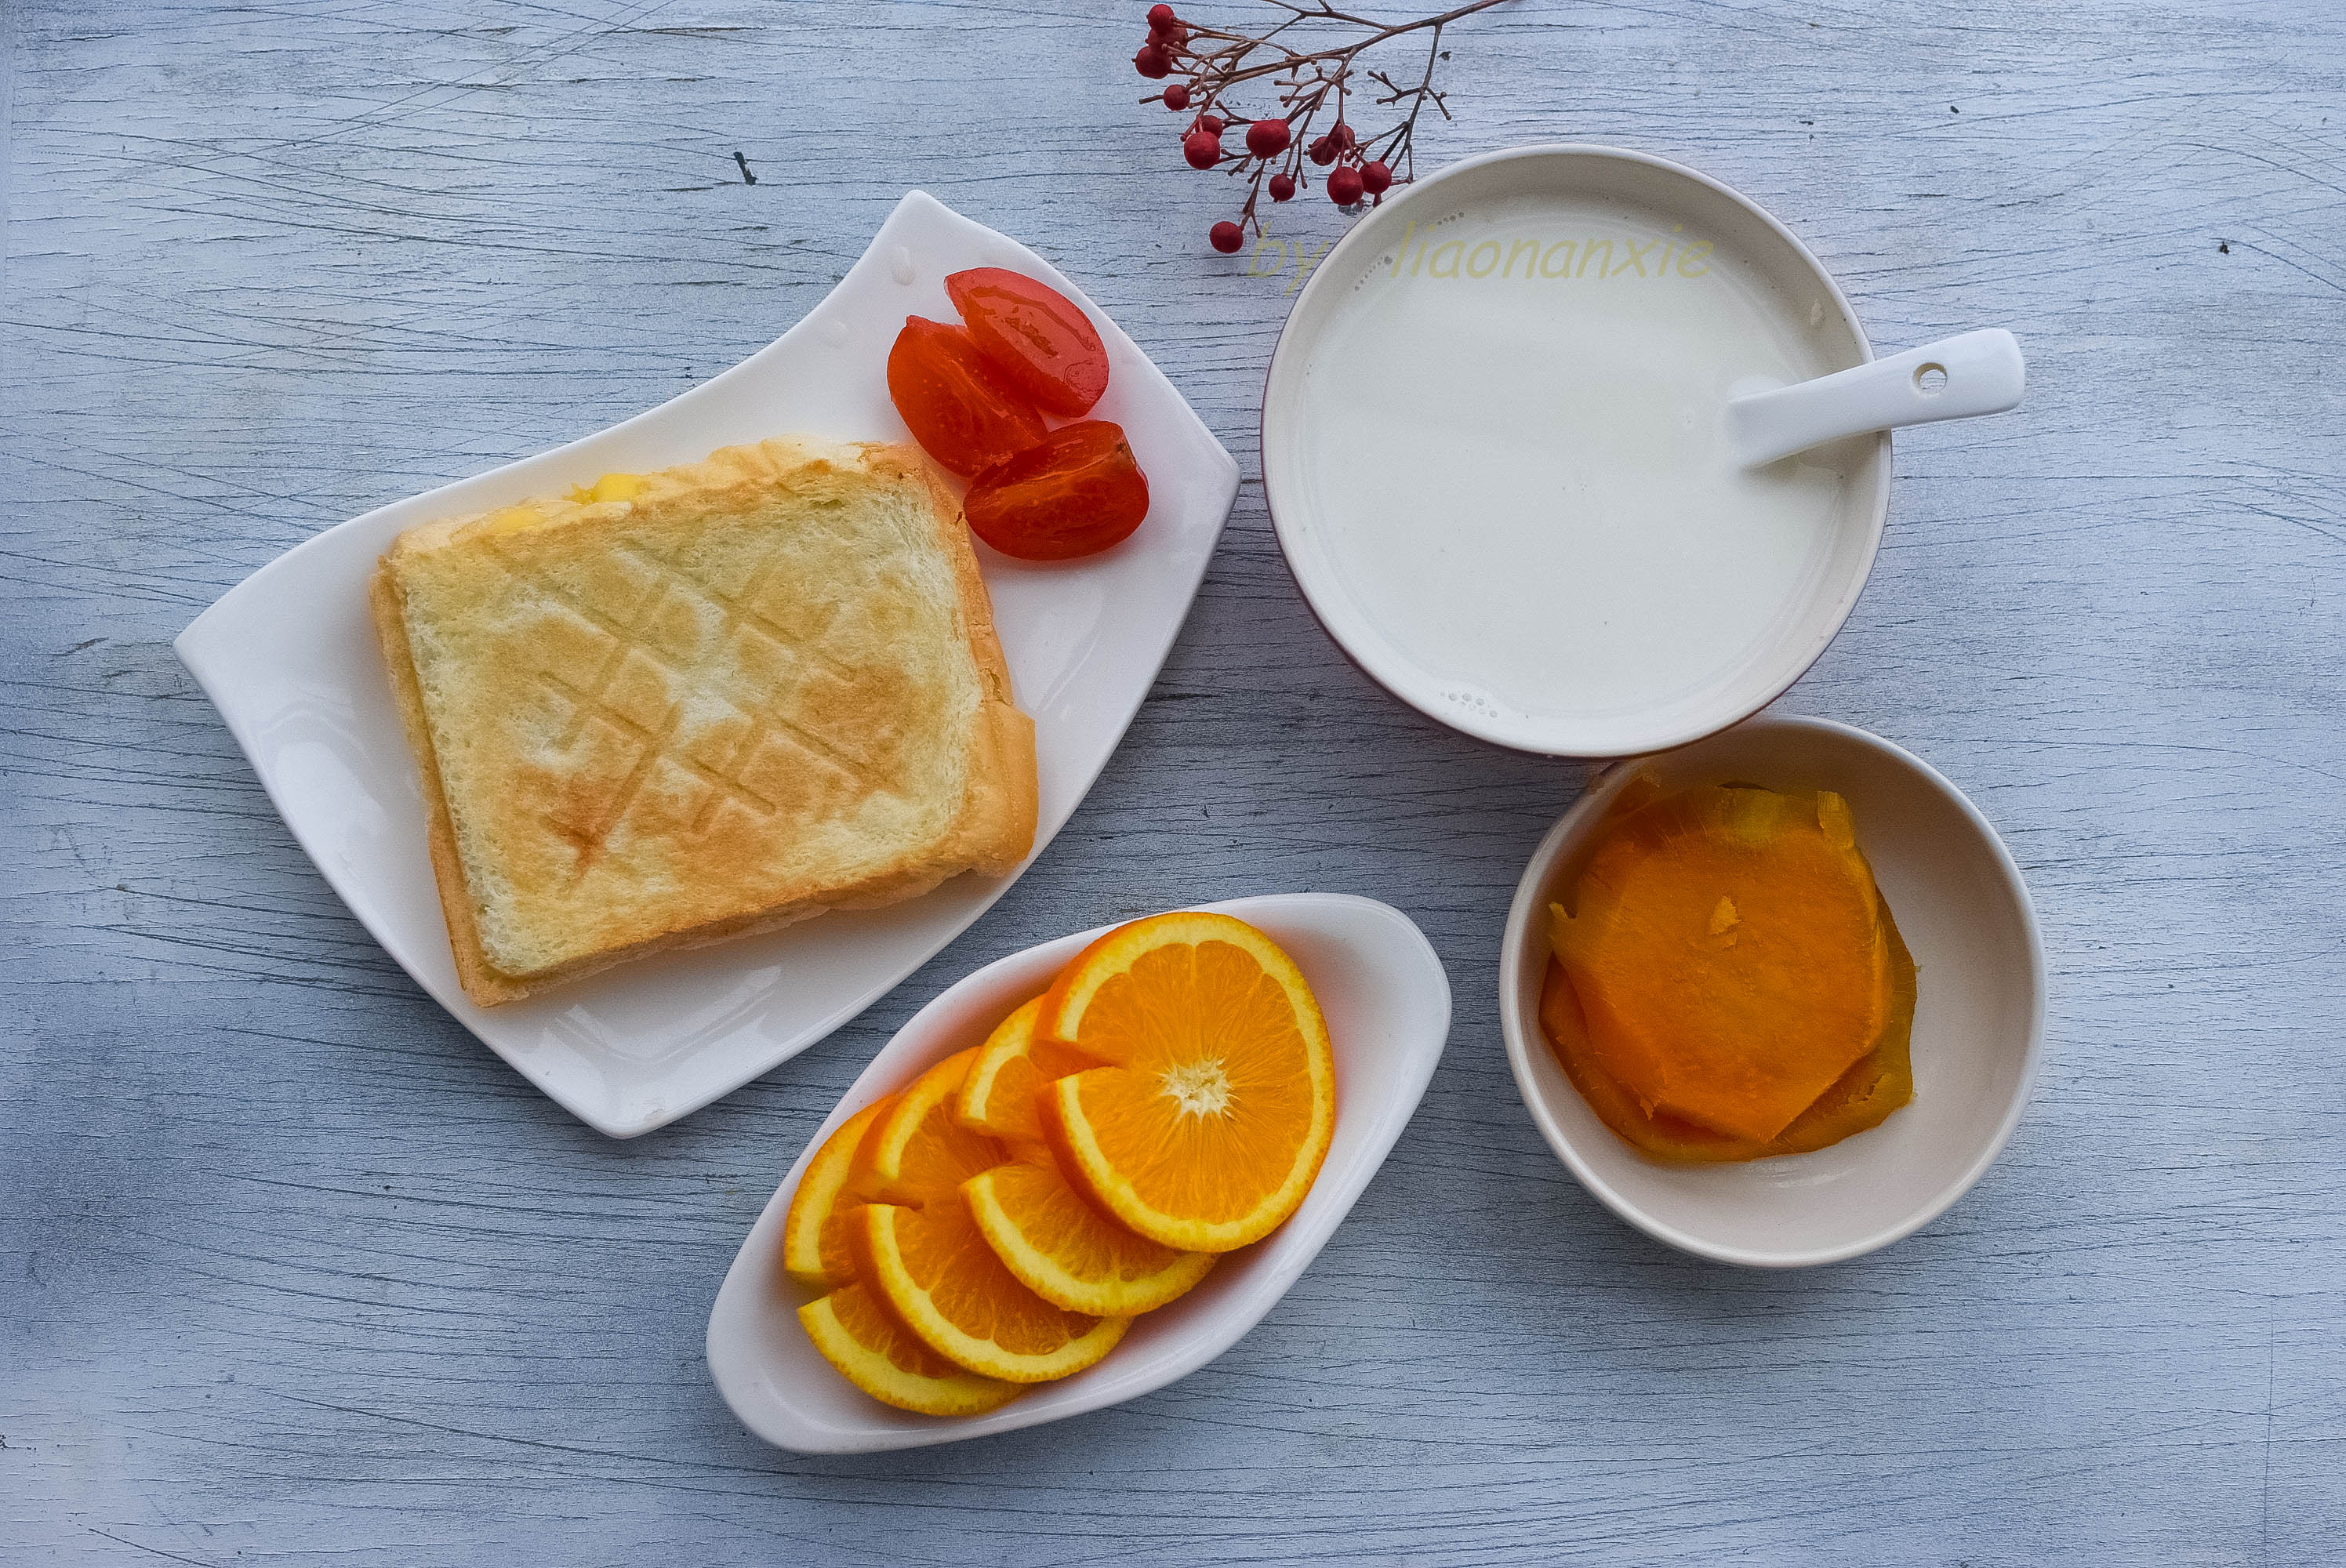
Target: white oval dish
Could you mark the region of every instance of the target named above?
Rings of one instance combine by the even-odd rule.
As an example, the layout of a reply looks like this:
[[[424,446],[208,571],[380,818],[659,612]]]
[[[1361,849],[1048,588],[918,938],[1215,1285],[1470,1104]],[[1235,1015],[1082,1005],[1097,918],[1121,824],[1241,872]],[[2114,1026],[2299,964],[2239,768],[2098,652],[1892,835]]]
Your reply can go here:
[[[1847,617],[1869,574],[1888,509],[1889,437],[1860,436],[1748,472],[1734,454],[1725,411],[1730,396],[1866,364],[1872,351],[1850,303],[1819,260],[1767,212],[1717,181],[1661,158],[1612,148],[1565,145],[1514,148],[1466,159],[1410,187],[1359,222],[1311,274],[1281,334],[1266,382],[1261,442],[1267,499],[1282,549],[1311,608],[1345,652],[1396,697],[1454,728],[1507,747],[1556,755],[1612,758],[1666,749],[1722,728],[1771,702],[1818,657]]]
[[[1139,1319],[1107,1359],[1076,1377],[1038,1386],[993,1413],[966,1419],[921,1417],[880,1404],[852,1387],[812,1349],[795,1315],[814,1296],[782,1275],[778,1256],[782,1218],[811,1153],[847,1117],[953,1052],[979,1042],[1011,1009],[1044,990],[1061,965],[1108,927],[1067,936],[997,961],[947,989],[914,1016],[861,1074],[807,1145],[745,1239],[718,1294],[707,1333],[707,1359],[719,1392],[747,1427],[766,1441],[801,1452],[858,1452],[918,1447],[1015,1430],[1104,1408],[1161,1388],[1205,1365],[1238,1340],[1273,1307],[1319,1252],[1381,1165],[1422,1097],[1448,1035],[1452,1003],[1447,978],[1431,945],[1408,917],[1378,901],[1347,895],[1302,893],[1251,897],[1201,907],[1242,918],[1270,934],[1304,971],[1327,1019],[1336,1060],[1338,1110],[1331,1150],[1299,1211],[1265,1240],[1227,1256],[1190,1294]]]
[[[1660,1240],[1698,1256],[1749,1267],[1795,1268],[1845,1260],[1897,1241],[1940,1216],[1978,1180],[2004,1146],[2024,1109],[2042,1053],[2045,987],[2043,947],[2025,881],[1992,826],[1950,781],[1904,749],[1860,729],[1820,718],[1765,715],[1688,748],[1607,769],[1545,836],[1522,876],[1502,942],[1499,1006],[1506,1050],[1521,1094],[1544,1137],[1578,1180],[1616,1215]],[[1597,1119],[1558,1065],[1538,1022],[1539,996],[1549,956],[1547,911],[1586,864],[1596,830],[1616,794],[1642,771],[1668,788],[1739,780],[1783,789],[1832,789],[1851,801],[1863,850],[1918,965],[1918,1003],[1912,1039],[1915,1098],[1877,1127],[1813,1153],[1732,1165],[1670,1166],[1641,1156]]]
[[[567,445],[383,507],[329,529],[260,567],[185,628],[174,647],[219,709],[297,840],[358,919],[420,985],[531,1083],[602,1134],[631,1138],[690,1113],[822,1039],[892,987],[973,922],[1034,862],[1080,802],[1146,696],[1188,609],[1237,491],[1238,466],[1140,349],[1066,278],[1027,249],[914,190],[902,199],[842,281],[797,324],[749,359],[658,407]],[[952,270],[1000,265],[1042,280],[1086,309],[1109,351],[1113,378],[1096,416],[1121,423],[1150,483],[1151,511],[1140,532],[1119,547],[1083,560],[1037,565],[977,549],[1018,704],[1035,718],[1040,809],[1031,855],[1009,874],[957,876],[926,895],[876,910],[838,911],[775,932],[628,963],[520,1002],[484,1009],[461,992],[429,862],[416,767],[393,702],[366,604],[369,575],[394,535],[415,524],[510,504],[611,473],[697,461],[717,447],[798,430],[842,440],[909,441],[884,386],[884,358],[907,313],[954,320],[943,280]]]

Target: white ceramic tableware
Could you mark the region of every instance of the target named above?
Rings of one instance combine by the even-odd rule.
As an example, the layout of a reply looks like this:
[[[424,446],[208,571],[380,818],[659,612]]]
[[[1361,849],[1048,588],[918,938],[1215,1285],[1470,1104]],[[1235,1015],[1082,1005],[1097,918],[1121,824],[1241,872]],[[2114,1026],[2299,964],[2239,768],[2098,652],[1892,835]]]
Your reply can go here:
[[[853,1390],[812,1348],[795,1314],[813,1295],[782,1275],[779,1257],[782,1219],[808,1160],[837,1125],[953,1052],[977,1043],[1016,1005],[1042,992],[1063,964],[1107,928],[1076,934],[1001,959],[945,991],[913,1017],[860,1076],[807,1145],[750,1231],[719,1292],[707,1333],[707,1359],[719,1392],[748,1428],[770,1442],[802,1452],[858,1452],[928,1445],[1024,1428],[1112,1405],[1163,1387],[1210,1362],[1260,1319],[1311,1263],[1379,1167],[1423,1095],[1448,1033],[1452,1003],[1446,975],[1430,944],[1405,915],[1375,901],[1344,895],[1301,893],[1247,898],[1202,907],[1237,916],[1269,932],[1304,971],[1327,1019],[1336,1063],[1338,1109],[1331,1153],[1300,1210],[1265,1240],[1229,1255],[1186,1297],[1137,1319],[1121,1343],[1096,1366],[1062,1381],[1039,1385],[997,1410],[976,1418],[930,1418],[895,1410]]]
[[[1953,337],[1802,383],[1732,396],[1726,410],[1738,460],[1748,466],[1770,463],[1825,443],[1873,432],[2007,412],[2018,406],[2025,391],[2025,362],[2014,336],[2003,329],[1986,329]]]
[[[1747,1266],[1789,1268],[1842,1261],[1897,1241],[1939,1217],[1978,1180],[2005,1144],[2023,1110],[2041,1056],[2045,987],[2042,943],[2022,874],[1987,821],[1951,782],[1908,752],[1864,731],[1822,719],[1765,715],[1680,750],[1617,765],[1600,775],[1544,840],[1525,870],[1509,914],[1500,959],[1500,1013],[1506,1050],[1520,1092],[1544,1137],[1581,1184],[1621,1218],[1669,1245],[1705,1257]],[[1594,832],[1617,793],[1641,771],[1669,788],[1740,780],[1787,790],[1829,788],[1850,800],[1862,848],[1918,966],[1918,1003],[1912,1040],[1915,1097],[1879,1126],[1813,1153],[1730,1165],[1676,1166],[1647,1159],[1602,1125],[1561,1070],[1538,1023],[1539,994],[1550,956],[1548,904],[1562,901],[1594,847]]]
[[[1724,410],[1733,396],[1845,372],[1873,359],[1854,310],[1822,264],[1770,214],[1715,179],[1652,156],[1591,145],[1513,148],[1465,159],[1391,195],[1333,247],[1298,296],[1265,382],[1261,449],[1267,499],[1282,550],[1309,604],[1341,647],[1389,691],[1444,724],[1507,747],[1556,755],[1617,758],[1679,746],[1749,716],[1780,695],[1816,659],[1846,619],[1869,574],[1888,508],[1889,438],[1862,433],[1754,470],[1739,459]],[[1831,386],[1796,400],[1810,409],[1843,395]]]
[[[556,450],[383,507],[324,532],[264,566],[197,618],[174,646],[223,716],[299,842],[356,915],[418,983],[531,1082],[600,1132],[631,1137],[688,1114],[821,1040],[886,992],[974,921],[1018,875],[956,877],[925,896],[881,910],[835,912],[766,935],[629,963],[523,1001],[484,1010],[459,989],[430,865],[416,769],[387,685],[366,603],[368,575],[395,535],[416,523],[511,504],[615,472],[652,469],[701,458],[715,448],[795,431],[849,440],[909,440],[885,391],[884,359],[907,314],[955,320],[942,280],[958,269],[999,265],[1040,279],[1085,306],[1108,347],[1112,380],[1094,416],[1120,423],[1150,484],[1151,509],[1138,534],[1106,554],[1070,563],[1025,564],[977,547],[1018,702],[1035,720],[1039,784],[1038,856],[1079,803],[1148,692],[1191,602],[1237,490],[1237,464],[1130,339],[1035,253],[916,191],[903,199],[843,280],[797,325],[740,364],[647,413]]]

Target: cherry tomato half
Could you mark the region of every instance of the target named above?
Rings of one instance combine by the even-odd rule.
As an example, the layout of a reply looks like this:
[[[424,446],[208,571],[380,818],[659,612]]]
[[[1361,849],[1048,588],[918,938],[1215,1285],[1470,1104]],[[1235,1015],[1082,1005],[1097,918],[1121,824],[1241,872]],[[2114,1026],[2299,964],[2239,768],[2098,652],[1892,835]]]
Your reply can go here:
[[[1108,422],[1088,421],[1064,426],[1035,445],[977,474],[964,499],[964,513],[974,531],[989,545],[1006,555],[1032,560],[1065,559],[1097,553],[1123,540],[1139,525],[1148,510],[1148,487],[1119,426]]]
[[[910,316],[888,355],[886,377],[892,401],[922,447],[943,466],[959,474],[971,475],[1044,440],[1045,428],[1035,409],[982,353],[964,329]]]
[[[1096,403],[1108,384],[1109,362],[1102,340],[1082,310],[1060,293],[1030,278],[1004,269],[982,268],[952,274],[945,280],[949,295],[979,348],[1025,394],[1046,412],[1066,417],[1080,417]]]

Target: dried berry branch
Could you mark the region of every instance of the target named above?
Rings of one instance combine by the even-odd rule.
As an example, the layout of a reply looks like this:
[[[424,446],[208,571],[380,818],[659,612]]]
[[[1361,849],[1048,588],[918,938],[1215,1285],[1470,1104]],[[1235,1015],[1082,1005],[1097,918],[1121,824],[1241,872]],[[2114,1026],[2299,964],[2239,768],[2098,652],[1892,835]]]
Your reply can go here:
[[[1182,76],[1143,101],[1192,115],[1181,139],[1185,161],[1203,171],[1224,162],[1223,135],[1232,125],[1245,124],[1245,149],[1228,172],[1249,180],[1248,194],[1239,220],[1216,222],[1209,236],[1216,250],[1239,250],[1249,231],[1262,231],[1257,206],[1266,188],[1274,203],[1290,200],[1310,182],[1303,163],[1329,169],[1322,181],[1330,199],[1341,208],[1378,202],[1392,185],[1414,178],[1414,131],[1427,105],[1450,118],[1444,96],[1433,87],[1445,26],[1503,0],[1471,0],[1444,13],[1402,23],[1384,24],[1339,9],[1328,0],[1264,0],[1286,17],[1258,36],[1185,22],[1164,3],[1149,8],[1148,38],[1133,59],[1137,72],[1150,79]],[[1432,35],[1419,83],[1407,87],[1384,71],[1359,66],[1359,56],[1392,39],[1422,31]],[[1395,124],[1363,138],[1350,123],[1347,103],[1363,85],[1384,90],[1369,100],[1377,107],[1404,111]],[[1273,89],[1281,113],[1260,118],[1237,110],[1229,95],[1259,83]],[[1320,48],[1303,48],[1285,36],[1296,28],[1346,29],[1355,34]],[[1333,114],[1328,131],[1312,137],[1309,134],[1323,109]]]

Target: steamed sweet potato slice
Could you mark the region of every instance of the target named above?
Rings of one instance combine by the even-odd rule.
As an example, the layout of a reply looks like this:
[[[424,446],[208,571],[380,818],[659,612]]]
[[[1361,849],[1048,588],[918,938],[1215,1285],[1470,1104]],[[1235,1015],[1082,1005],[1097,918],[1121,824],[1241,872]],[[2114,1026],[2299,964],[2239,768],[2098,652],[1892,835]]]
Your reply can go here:
[[[1597,1064],[1588,1039],[1580,1004],[1562,963],[1552,959],[1545,972],[1540,1008],[1540,1022],[1561,1067],[1594,1112],[1617,1135],[1653,1158],[1681,1163],[1728,1163],[1809,1152],[1825,1147],[1879,1125],[1913,1097],[1910,1037],[1916,1000],[1916,969],[1885,903],[1882,910],[1893,959],[1888,978],[1892,990],[1884,1032],[1875,1044],[1775,1137],[1765,1141],[1731,1136],[1664,1113],[1649,1113]]]
[[[1750,787],[1716,786],[1678,791],[1616,817],[1579,881],[1573,911],[1552,905],[1552,942],[1584,1013],[1590,1061],[1643,1112],[1757,1144],[1776,1139],[1883,1039],[1894,996],[1892,934],[1845,801],[1831,792],[1785,794]]]

